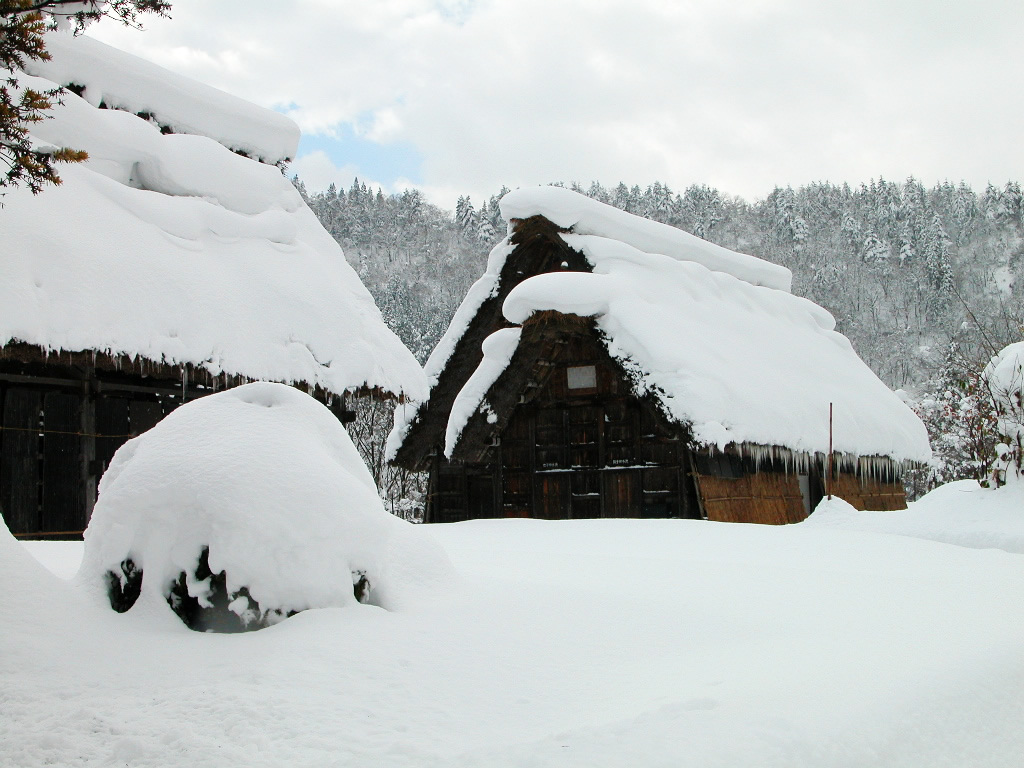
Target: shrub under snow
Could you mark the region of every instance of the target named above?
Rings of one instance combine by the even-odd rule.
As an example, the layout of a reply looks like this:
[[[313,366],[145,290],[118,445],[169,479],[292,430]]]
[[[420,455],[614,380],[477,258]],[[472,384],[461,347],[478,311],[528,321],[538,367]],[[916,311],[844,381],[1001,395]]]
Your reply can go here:
[[[989,388],[994,405],[1000,442],[996,447],[997,460],[993,469],[993,479],[996,486],[1017,481],[1021,478],[1024,467],[1024,342],[1017,342],[1006,347],[993,357],[983,372],[983,377]]]
[[[307,608],[351,605],[360,600],[391,608],[418,587],[436,588],[449,569],[447,559],[426,532],[385,513],[371,477],[341,424],[325,406],[290,386],[257,382],[184,404],[148,432],[123,445],[100,482],[99,497],[85,537],[85,553],[80,577],[105,587],[115,610],[127,610],[138,600],[167,602],[191,628],[230,631],[259,628]]]

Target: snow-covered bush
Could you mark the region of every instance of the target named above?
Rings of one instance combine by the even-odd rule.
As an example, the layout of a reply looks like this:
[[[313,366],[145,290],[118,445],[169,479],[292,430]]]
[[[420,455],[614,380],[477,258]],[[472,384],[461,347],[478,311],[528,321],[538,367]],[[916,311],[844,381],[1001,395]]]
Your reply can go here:
[[[1024,473],[1024,393],[1024,342],[1017,342],[1006,347],[993,357],[983,372],[983,378],[989,390],[997,420],[999,442],[995,447],[996,459],[991,472],[991,483],[996,486],[1019,481]]]
[[[988,476],[994,457],[994,446],[997,442],[996,419],[991,398],[981,374],[981,366],[965,358],[954,345],[950,350],[937,378],[925,386],[925,391],[908,402],[927,427],[932,450],[932,458],[927,465],[907,473],[914,484],[912,496],[917,497],[937,486],[963,479],[983,480]]]
[[[138,600],[168,604],[191,628],[234,631],[264,627],[304,609],[370,602],[392,608],[420,586],[436,589],[449,568],[447,559],[426,532],[385,512],[372,479],[341,424],[327,408],[296,389],[280,384],[254,383],[202,398],[180,407],[150,431],[126,443],[115,456],[100,485],[98,502],[85,535],[85,553],[80,578],[105,588],[114,609],[125,612]]]

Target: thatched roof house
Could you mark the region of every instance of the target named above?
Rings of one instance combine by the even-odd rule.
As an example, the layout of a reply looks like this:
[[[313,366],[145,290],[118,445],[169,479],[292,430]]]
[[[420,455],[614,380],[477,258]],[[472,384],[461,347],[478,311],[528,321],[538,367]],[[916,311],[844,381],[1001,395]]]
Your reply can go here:
[[[87,150],[88,163],[60,167],[63,184],[35,196],[22,189],[6,191],[0,214],[0,507],[14,534],[75,534],[83,529],[95,495],[95,483],[116,448],[130,436],[145,430],[185,399],[249,380],[269,380],[299,385],[344,415],[344,393],[369,390],[386,396],[423,398],[427,390],[420,366],[383,321],[373,301],[338,247],[275,164],[293,155],[300,133],[292,121],[86,38],[54,33],[46,41],[54,60],[36,63],[19,81],[41,90],[59,84],[71,88],[51,118],[33,127],[36,141]]]
[[[862,508],[896,508],[906,505],[899,477],[903,464],[929,458],[926,430],[913,412],[865,366],[823,308],[789,293],[791,274],[784,268],[707,243],[676,229],[635,217],[558,187],[511,192],[500,203],[511,233],[491,254],[486,273],[472,289],[426,366],[432,389],[427,401],[400,409],[388,446],[395,464],[431,471],[428,521],[511,515],[543,517],[672,516],[778,523],[802,520],[823,493],[830,439],[830,403],[834,411],[835,492]]]

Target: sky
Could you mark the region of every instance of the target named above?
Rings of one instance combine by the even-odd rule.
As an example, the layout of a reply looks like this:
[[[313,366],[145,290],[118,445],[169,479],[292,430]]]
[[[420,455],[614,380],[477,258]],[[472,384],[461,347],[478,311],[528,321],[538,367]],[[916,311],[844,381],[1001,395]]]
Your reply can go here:
[[[172,20],[148,18],[143,32],[103,22],[89,34],[187,76],[292,116],[304,133],[292,170],[314,192],[333,182],[348,187],[355,177],[391,192],[413,187],[448,210],[462,194],[478,203],[501,189],[560,181],[648,184],[658,180],[677,191],[702,183],[751,201],[765,197],[775,187],[821,181],[860,183],[874,178],[966,181],[976,189],[1024,177],[1024,91],[1018,53],[1024,34],[1024,4],[1017,0],[859,0],[855,3],[812,0],[491,0],[173,0]]]

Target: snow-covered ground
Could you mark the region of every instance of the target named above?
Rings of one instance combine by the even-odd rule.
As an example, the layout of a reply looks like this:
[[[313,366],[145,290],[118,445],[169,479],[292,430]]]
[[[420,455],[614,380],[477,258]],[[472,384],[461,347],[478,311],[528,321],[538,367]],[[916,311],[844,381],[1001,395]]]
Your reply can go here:
[[[307,611],[270,628],[241,636],[191,633],[168,611],[112,613],[66,576],[74,571],[81,544],[19,544],[0,529],[0,765],[261,766],[852,766],[1020,766],[1024,740],[1024,555],[981,545],[1012,548],[1024,509],[1019,488],[983,493],[954,484],[902,513],[863,513],[859,523],[831,507],[806,524],[776,527],[675,520],[479,521],[422,529],[442,543],[459,575],[455,583],[418,605],[392,611],[361,604]],[[963,546],[924,539],[945,538],[958,525]]]
[[[844,502],[819,506],[805,524],[811,526],[902,535],[982,549],[993,548],[1024,555],[1024,483],[1017,483],[994,491],[980,487],[975,480],[962,480],[939,487],[902,512],[858,512]]]

